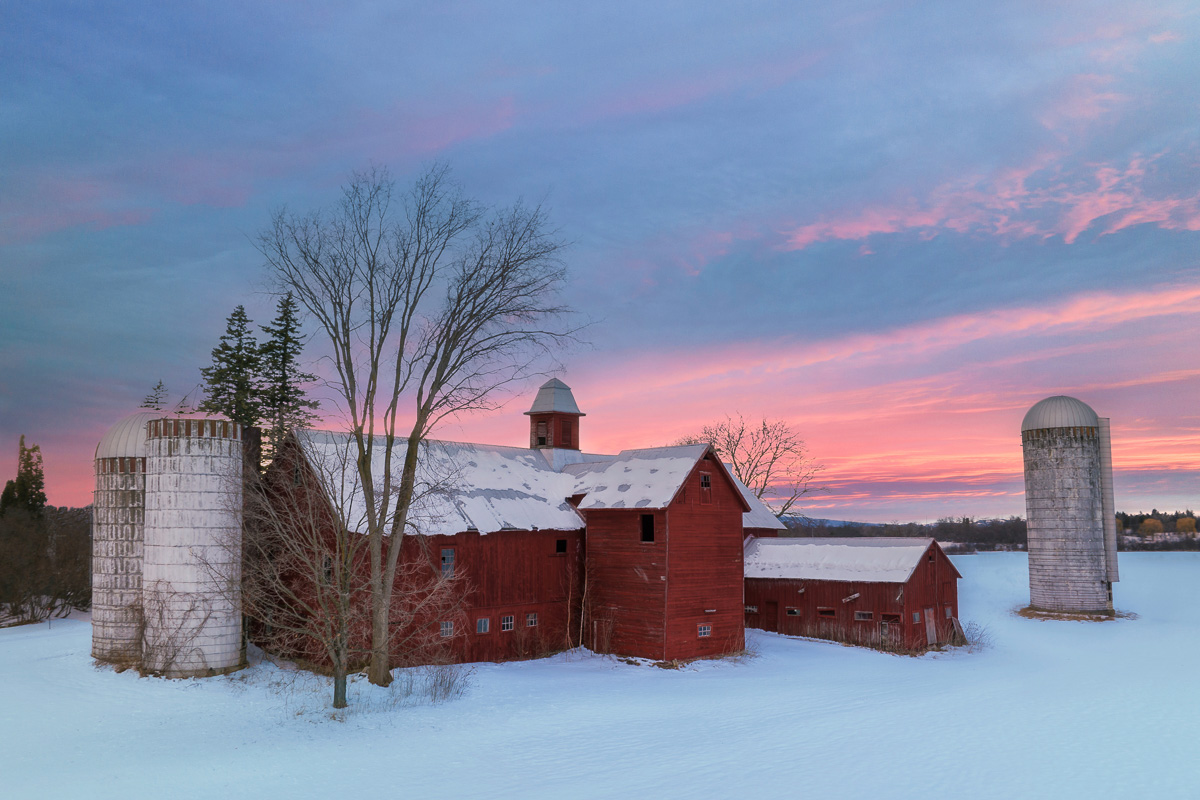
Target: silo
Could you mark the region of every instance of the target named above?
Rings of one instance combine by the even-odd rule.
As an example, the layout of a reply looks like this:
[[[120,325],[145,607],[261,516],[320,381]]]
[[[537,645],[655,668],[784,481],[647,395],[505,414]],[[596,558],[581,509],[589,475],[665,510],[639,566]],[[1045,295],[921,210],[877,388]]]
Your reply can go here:
[[[147,669],[173,677],[213,675],[237,669],[243,662],[240,596],[241,521],[243,450],[240,426],[218,417],[158,418],[148,424],[143,598],[146,629],[144,662]]]
[[[95,453],[95,490],[93,504],[92,617],[92,656],[100,661],[131,664],[140,661],[140,616],[143,562],[143,530],[145,498],[147,423],[157,415],[152,412],[137,412],[117,422],[102,436]]]
[[[1054,396],[1036,403],[1023,418],[1022,430],[1027,516],[1030,601],[1033,608],[1057,612],[1112,613],[1112,582],[1117,581],[1115,529],[1112,518],[1113,502],[1107,419],[1101,420],[1088,405],[1072,397]]]

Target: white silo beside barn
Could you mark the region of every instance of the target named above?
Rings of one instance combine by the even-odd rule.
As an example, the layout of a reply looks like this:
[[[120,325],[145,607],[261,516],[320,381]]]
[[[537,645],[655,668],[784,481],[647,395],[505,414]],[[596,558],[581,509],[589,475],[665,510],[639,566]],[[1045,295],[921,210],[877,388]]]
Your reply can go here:
[[[98,660],[116,663],[133,663],[141,659],[140,612],[141,608],[146,467],[146,424],[157,415],[146,411],[134,413],[114,424],[102,437],[95,451],[95,491],[93,500],[92,623],[92,656]]]
[[[143,592],[146,624],[144,662],[146,669],[173,677],[212,675],[238,668],[243,663],[242,632],[239,594],[243,451],[241,427],[220,417],[159,418],[148,424]]]
[[[1118,578],[1108,419],[1100,419],[1088,405],[1072,397],[1054,396],[1036,403],[1023,418],[1022,431],[1027,518],[1030,601],[1032,608],[1056,612],[1112,613],[1112,585]]]

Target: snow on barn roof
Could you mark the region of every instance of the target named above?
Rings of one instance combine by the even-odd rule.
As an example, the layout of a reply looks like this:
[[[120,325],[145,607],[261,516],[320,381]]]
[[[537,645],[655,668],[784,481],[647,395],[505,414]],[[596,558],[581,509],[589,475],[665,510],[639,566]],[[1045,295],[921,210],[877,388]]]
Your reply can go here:
[[[565,466],[563,471],[577,477],[573,493],[586,495],[579,505],[581,509],[665,508],[671,501],[700,458],[708,451],[708,444],[690,445],[621,451],[612,461],[574,464]]]
[[[508,529],[540,529],[575,530],[585,526],[580,516],[567,502],[574,479],[552,469],[538,451],[511,447],[426,440],[418,460],[418,495],[412,512],[420,533],[431,535],[450,535],[474,528],[483,534]],[[366,508],[352,457],[346,457],[354,444],[347,433],[304,430],[296,432],[310,464],[317,470],[330,493],[341,506],[347,518],[365,530]],[[383,476],[385,448],[380,441],[373,451],[372,475]],[[405,440],[399,440],[393,453],[393,475],[399,474],[403,461]]]
[[[751,510],[743,515],[743,528],[786,530],[786,527],[754,493],[734,475],[731,464],[725,463],[726,468]]]
[[[585,527],[583,518],[566,500],[573,495],[584,494],[580,509],[663,508],[668,506],[700,458],[709,450],[706,444],[623,451],[615,457],[574,452],[557,471],[555,459],[548,459],[544,451],[514,447],[426,440],[418,460],[418,499],[414,500],[413,522],[421,534],[450,535],[471,529],[484,533],[513,529],[573,530]],[[364,495],[360,492],[351,436],[345,433],[299,429],[295,433],[306,458],[320,478],[331,498],[354,528],[364,530],[367,516]],[[771,514],[746,490],[742,493],[751,511],[742,513],[744,521]],[[372,475],[384,476],[384,445],[378,441],[373,454]],[[399,440],[392,456],[393,474],[398,475],[402,466],[404,441]],[[774,527],[757,522],[752,527]]]
[[[586,416],[579,409],[570,387],[560,380],[556,379],[550,379],[540,387],[532,406],[526,414],[557,412],[575,414],[581,416]]]
[[[744,573],[746,578],[772,578],[841,581],[905,583],[935,540],[929,538],[866,537],[862,538],[754,538],[744,548]]]

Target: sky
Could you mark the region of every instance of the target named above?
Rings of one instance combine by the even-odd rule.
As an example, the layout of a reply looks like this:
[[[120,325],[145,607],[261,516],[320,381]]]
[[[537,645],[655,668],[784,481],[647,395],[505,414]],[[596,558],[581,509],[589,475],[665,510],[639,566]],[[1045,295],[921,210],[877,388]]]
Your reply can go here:
[[[1019,423],[1030,405],[1051,394],[1075,395],[1112,420],[1116,507],[1127,512],[1200,507],[1200,8],[1189,2],[939,3],[499,3],[2,3],[0,37],[0,478],[15,474],[18,436],[42,447],[49,501],[60,506],[90,503],[94,444],[162,379],[174,398],[193,391],[236,304],[262,325],[273,317],[272,285],[253,240],[281,206],[302,212],[331,206],[352,171],[385,164],[402,185],[438,161],[480,203],[543,202],[564,241],[569,279],[562,298],[589,321],[585,343],[558,357],[583,412],[583,449],[600,452],[665,444],[729,413],[787,420],[825,468],[804,512],[816,517],[882,522],[1024,514]],[[440,438],[523,445],[535,380],[497,411],[445,423]]]

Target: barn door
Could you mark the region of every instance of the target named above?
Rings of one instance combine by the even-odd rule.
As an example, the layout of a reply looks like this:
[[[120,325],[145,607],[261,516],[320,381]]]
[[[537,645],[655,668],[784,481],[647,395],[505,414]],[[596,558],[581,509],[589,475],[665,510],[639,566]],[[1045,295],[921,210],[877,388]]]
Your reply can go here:
[[[763,608],[762,625],[764,630],[776,632],[780,632],[778,612],[778,602],[774,601],[769,601],[764,603]]]
[[[926,637],[928,645],[937,645],[936,618],[933,607],[924,609]]]

